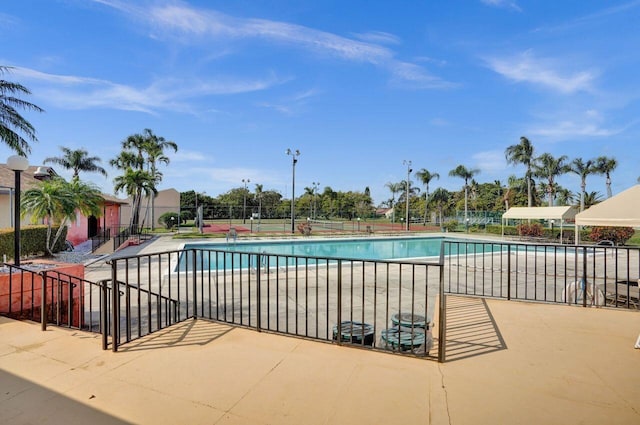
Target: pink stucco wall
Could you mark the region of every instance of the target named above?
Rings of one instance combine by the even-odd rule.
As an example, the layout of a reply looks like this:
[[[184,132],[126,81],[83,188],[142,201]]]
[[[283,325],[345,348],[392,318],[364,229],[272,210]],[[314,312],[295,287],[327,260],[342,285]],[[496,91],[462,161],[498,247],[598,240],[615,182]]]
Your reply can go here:
[[[78,212],[76,216],[76,221],[68,225],[67,238],[74,246],[86,241],[89,239],[88,233],[89,231],[88,218]],[[102,232],[105,228],[113,229],[118,227],[120,222],[120,204],[106,204],[103,209],[103,215],[97,218],[98,229],[98,233]]]

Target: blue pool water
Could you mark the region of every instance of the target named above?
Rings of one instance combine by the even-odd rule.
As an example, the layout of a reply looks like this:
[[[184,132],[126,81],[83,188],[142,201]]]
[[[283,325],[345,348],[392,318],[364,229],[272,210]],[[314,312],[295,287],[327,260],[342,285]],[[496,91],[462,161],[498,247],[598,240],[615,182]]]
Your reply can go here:
[[[326,258],[338,258],[372,260],[391,260],[417,258],[439,257],[441,248],[441,244],[444,239],[436,237],[424,238],[410,238],[398,238],[380,239],[376,238],[358,239],[348,239],[314,240],[242,242],[236,243],[215,243],[205,244],[201,243],[185,244],[184,250],[194,249],[201,250],[196,255],[197,268],[211,269],[234,268],[245,268],[252,259],[251,256],[236,253],[259,253],[283,256],[302,256]],[[192,258],[187,260],[184,255],[180,258],[179,269],[184,271],[186,261],[194,261]],[[228,254],[207,251],[226,251]],[[462,244],[458,249],[464,250],[466,245]],[[500,248],[486,248],[487,251]],[[292,257],[290,263],[295,261]],[[487,247],[493,246],[489,243]]]

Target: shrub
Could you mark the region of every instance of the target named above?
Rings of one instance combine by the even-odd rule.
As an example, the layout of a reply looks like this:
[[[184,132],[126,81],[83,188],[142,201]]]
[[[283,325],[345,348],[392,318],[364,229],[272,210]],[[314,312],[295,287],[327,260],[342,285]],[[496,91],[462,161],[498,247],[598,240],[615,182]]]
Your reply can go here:
[[[306,223],[302,223],[298,224],[297,228],[300,233],[306,236],[309,236],[311,233],[312,228],[310,224]]]
[[[170,229],[173,225],[178,225],[180,216],[178,213],[172,212],[168,212],[163,214],[159,217],[158,221],[165,226],[166,229]],[[183,219],[184,221],[184,216]]]
[[[595,226],[591,228],[588,236],[590,240],[594,242],[598,242],[604,240],[609,240],[613,242],[617,245],[624,245],[634,234],[634,229],[630,227],[607,227]]]
[[[41,255],[46,252],[46,241],[47,225],[31,226],[21,227],[21,256],[28,256]],[[0,260],[5,255],[9,258],[14,258],[14,232],[12,228],[0,229]],[[58,252],[65,248],[67,228],[65,226],[60,237],[51,251]],[[58,227],[52,227],[52,236],[57,232]]]
[[[458,221],[454,220],[448,220],[450,221],[446,221],[443,226],[446,230],[448,232],[452,232],[456,230],[459,224]]]
[[[528,223],[524,223],[517,226],[518,236],[535,237],[540,237],[544,235],[544,230],[541,224],[537,223],[533,223],[529,224]]]

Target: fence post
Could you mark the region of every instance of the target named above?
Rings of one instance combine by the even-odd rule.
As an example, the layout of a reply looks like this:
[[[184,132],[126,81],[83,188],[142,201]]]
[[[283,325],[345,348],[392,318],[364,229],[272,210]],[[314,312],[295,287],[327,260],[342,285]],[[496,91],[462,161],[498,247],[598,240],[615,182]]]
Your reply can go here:
[[[511,300],[511,245],[507,244],[508,255],[507,260],[507,300]]]
[[[119,337],[119,324],[120,320],[119,315],[119,286],[117,278],[117,260],[112,260],[111,264],[112,268],[111,278],[112,300],[112,326],[111,332],[112,342],[112,351],[116,353],[118,349]]]
[[[47,302],[46,281],[47,283],[47,272],[43,271],[41,274],[42,283],[41,281],[41,330],[46,332],[47,328],[47,316],[46,312],[47,312],[46,306]]]
[[[257,290],[256,288],[257,296],[257,331],[261,333],[261,299],[262,301],[261,292],[261,275],[262,261],[261,254],[257,254],[256,274],[256,278]],[[266,301],[269,302],[269,300]]]
[[[587,248],[585,245],[582,250],[583,258],[581,286],[582,284],[583,307],[587,307],[587,252]],[[595,288],[595,281],[594,283],[594,290]]]
[[[444,268],[445,242],[442,240],[441,245],[439,263],[439,317],[438,340],[438,362],[444,363],[446,359],[446,299],[444,287]]]
[[[342,260],[338,258],[337,265],[337,301],[337,323],[336,327],[337,331],[336,334],[336,338],[338,345],[342,345],[342,332],[341,328],[342,318]]]
[[[108,335],[109,331],[109,326],[108,322],[109,318],[108,311],[109,306],[108,303],[108,292],[107,279],[103,279],[105,280],[100,281],[101,285],[101,296],[100,317],[102,340],[102,349],[107,350]]]
[[[197,250],[192,250],[193,256],[192,264],[193,282],[192,286],[193,292],[193,318],[197,320],[197,271],[196,273],[197,265]]]

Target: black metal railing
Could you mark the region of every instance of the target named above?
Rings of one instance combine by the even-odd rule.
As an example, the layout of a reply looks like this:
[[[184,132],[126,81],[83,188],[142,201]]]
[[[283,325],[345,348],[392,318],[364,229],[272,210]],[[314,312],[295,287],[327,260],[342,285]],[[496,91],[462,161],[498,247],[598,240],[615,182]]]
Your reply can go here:
[[[369,260],[280,255],[207,249],[186,250],[149,254],[111,260],[112,281],[119,281],[134,289],[112,300],[111,313],[117,326],[112,329],[112,349],[116,351],[119,345],[186,319],[197,318],[212,320],[264,331],[427,357],[432,343],[430,323],[441,283],[442,265],[436,262],[373,261]],[[138,290],[158,294],[160,298],[141,297]],[[172,299],[172,312],[167,311],[167,303],[159,300]]]
[[[101,246],[108,242],[111,238],[111,230],[112,229],[108,228],[103,230],[96,235],[91,237],[92,245],[92,252],[94,252]]]
[[[445,293],[541,302],[639,309],[638,285],[640,264],[640,249],[628,247],[590,246],[573,246],[548,244],[501,243],[449,240],[444,242],[445,264]]]

